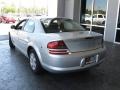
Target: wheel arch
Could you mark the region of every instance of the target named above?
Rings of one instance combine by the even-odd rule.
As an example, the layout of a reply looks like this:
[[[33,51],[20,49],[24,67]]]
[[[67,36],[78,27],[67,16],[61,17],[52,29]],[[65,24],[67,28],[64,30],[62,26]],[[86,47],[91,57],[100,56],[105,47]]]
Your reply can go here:
[[[27,50],[27,54],[29,57],[29,53],[32,48],[33,50],[35,49],[31,46],[29,46]]]
[[[39,49],[37,47],[30,44],[27,49],[27,55],[29,58],[29,53],[31,49],[35,50],[36,53],[38,57],[41,64],[42,64],[42,59]]]

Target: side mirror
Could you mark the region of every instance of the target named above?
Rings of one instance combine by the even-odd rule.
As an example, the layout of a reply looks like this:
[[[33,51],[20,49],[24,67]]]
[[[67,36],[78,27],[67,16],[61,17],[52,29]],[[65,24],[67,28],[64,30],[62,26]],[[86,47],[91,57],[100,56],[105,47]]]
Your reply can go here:
[[[13,25],[12,24],[11,29],[15,29],[16,27],[17,26]]]
[[[17,27],[18,30],[21,30],[22,28],[22,26]]]

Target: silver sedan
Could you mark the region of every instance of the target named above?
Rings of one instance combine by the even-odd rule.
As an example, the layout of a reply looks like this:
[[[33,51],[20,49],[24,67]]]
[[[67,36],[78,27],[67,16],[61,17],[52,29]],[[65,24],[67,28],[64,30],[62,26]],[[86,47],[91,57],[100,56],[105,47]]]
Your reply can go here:
[[[54,18],[43,20],[33,18],[31,19],[25,19],[21,21],[16,25],[12,25],[11,27],[11,31],[9,33],[9,44],[11,48],[11,49],[15,49],[15,47],[21,51],[25,56],[29,58],[31,68],[33,71],[33,72],[37,73],[41,72],[42,69],[44,69],[48,71],[56,73],[63,72],[69,72],[79,70],[84,70],[97,65],[104,61],[105,57],[105,50],[103,38],[103,35],[90,31],[85,30],[80,24],[70,19],[64,18]]]

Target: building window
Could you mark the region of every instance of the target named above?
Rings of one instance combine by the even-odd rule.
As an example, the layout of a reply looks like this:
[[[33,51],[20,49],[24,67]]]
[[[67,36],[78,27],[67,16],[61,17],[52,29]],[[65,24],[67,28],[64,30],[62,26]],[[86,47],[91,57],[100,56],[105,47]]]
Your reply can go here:
[[[94,5],[93,16],[96,15],[96,17],[93,17],[93,25],[95,25],[104,26],[105,24],[106,16],[106,12],[107,0],[94,0]]]
[[[117,25],[116,29],[116,33],[115,42],[116,42],[120,43],[120,6],[119,4],[118,16],[118,21],[116,27]]]
[[[86,26],[86,29],[94,31],[99,33],[104,34],[104,30],[106,18],[106,12],[107,4],[107,0],[81,0],[81,13],[80,18],[81,26],[82,24],[85,28]]]
[[[90,20],[85,20],[88,18],[90,19],[91,17],[92,4],[92,0],[81,0],[82,5],[81,3],[82,7],[81,8],[81,23],[84,24],[90,24]]]
[[[91,21],[92,17],[91,19],[92,15],[92,10],[91,12],[92,8],[92,0],[81,0],[81,14],[80,21],[83,26],[87,29],[89,30],[90,28]]]
[[[115,41],[120,43],[120,30],[117,29],[116,36],[116,37]]]

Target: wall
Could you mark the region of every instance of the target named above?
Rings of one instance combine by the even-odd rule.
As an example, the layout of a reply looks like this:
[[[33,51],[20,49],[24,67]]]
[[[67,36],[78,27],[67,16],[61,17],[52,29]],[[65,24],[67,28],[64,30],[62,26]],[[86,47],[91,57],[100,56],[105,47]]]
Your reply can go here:
[[[65,0],[58,0],[58,1],[57,14],[58,17],[64,17],[65,15]]]
[[[74,0],[74,13],[73,18],[75,21],[80,22],[80,6],[81,0]]]
[[[48,0],[48,15],[49,17],[57,17],[57,7],[59,7],[57,6],[58,4],[57,3],[58,3],[58,0]],[[59,0],[60,1],[60,0]]]
[[[74,0],[65,0],[65,17],[73,19],[74,11]]]
[[[58,7],[57,11],[58,9],[57,16],[60,17],[65,17],[73,19],[78,22],[79,22],[80,12],[80,0],[58,0]]]

